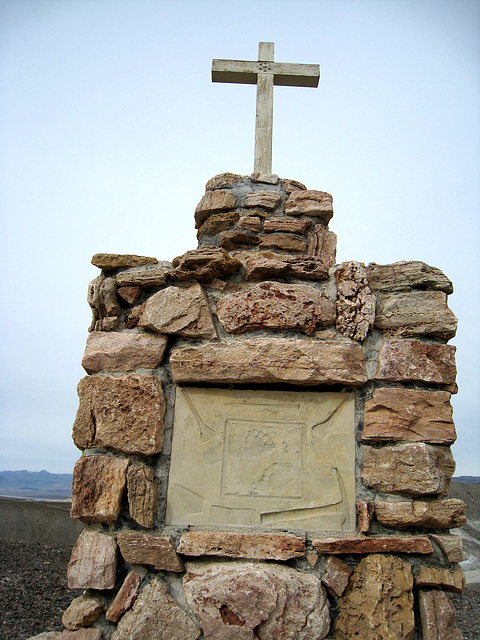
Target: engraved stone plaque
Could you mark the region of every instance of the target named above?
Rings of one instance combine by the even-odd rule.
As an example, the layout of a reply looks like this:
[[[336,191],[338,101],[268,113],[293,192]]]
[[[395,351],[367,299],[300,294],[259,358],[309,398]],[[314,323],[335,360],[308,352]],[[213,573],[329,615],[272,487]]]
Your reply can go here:
[[[355,527],[355,444],[354,397],[352,393],[251,390],[236,390],[177,387],[167,510],[167,523],[211,527],[252,527],[262,529],[304,529],[314,531],[353,532]]]

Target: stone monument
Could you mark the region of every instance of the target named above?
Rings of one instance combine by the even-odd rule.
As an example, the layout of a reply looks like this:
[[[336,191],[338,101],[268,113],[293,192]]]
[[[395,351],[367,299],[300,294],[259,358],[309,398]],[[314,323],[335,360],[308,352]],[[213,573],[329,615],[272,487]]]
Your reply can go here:
[[[79,405],[72,436],[82,455],[74,467],[72,517],[87,523],[73,550],[68,569],[68,586],[87,590],[64,612],[65,638],[84,640],[170,639],[245,640],[299,639],[425,640],[461,638],[447,593],[463,590],[461,538],[448,532],[466,522],[463,502],[448,498],[449,483],[455,467],[450,448],[456,437],[450,399],[456,391],[455,348],[446,343],[456,332],[456,319],[446,304],[453,284],[439,269],[418,261],[387,264],[335,263],[336,235],[327,227],[333,215],[332,196],[271,173],[271,126],[271,93],[274,83],[316,85],[319,67],[273,63],[273,43],[260,43],[259,62],[213,61],[213,80],[258,83],[255,172],[249,176],[226,173],[211,178],[194,213],[199,245],[169,263],[134,255],[98,254],[91,260],[102,272],[88,287],[93,318],[82,363],[88,375],[78,383]]]

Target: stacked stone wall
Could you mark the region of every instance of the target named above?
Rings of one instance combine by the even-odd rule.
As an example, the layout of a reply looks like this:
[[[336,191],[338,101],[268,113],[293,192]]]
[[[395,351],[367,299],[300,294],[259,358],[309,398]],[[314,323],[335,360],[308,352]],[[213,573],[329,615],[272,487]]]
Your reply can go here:
[[[333,214],[332,197],[325,192],[308,190],[301,183],[270,176],[222,174],[210,180],[194,214],[200,247],[168,262],[134,255],[98,254],[91,260],[102,272],[89,286],[88,299],[94,315],[82,363],[88,375],[78,383],[79,405],[72,436],[82,455],[74,467],[72,517],[87,523],[72,552],[68,573],[69,587],[87,589],[64,614],[65,638],[231,639],[235,638],[364,639],[460,638],[446,591],[462,591],[461,538],[448,532],[465,523],[465,504],[447,496],[455,466],[450,448],[456,438],[450,398],[456,392],[455,348],[446,342],[455,335],[456,319],[446,303],[453,285],[439,269],[414,261],[383,265],[349,262],[335,265],[336,235],[327,228]],[[204,389],[340,393],[354,398],[354,504],[355,522],[340,528],[301,526],[302,518],[245,527],[212,519],[202,526],[176,521],[169,511],[169,479],[175,462],[171,460],[176,395],[191,388]],[[183,454],[184,476],[196,465],[194,447],[189,454],[187,439]]]

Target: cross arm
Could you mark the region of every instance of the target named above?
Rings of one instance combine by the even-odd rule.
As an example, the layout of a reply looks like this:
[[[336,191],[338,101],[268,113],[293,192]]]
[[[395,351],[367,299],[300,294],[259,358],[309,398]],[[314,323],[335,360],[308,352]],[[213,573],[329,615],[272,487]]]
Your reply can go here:
[[[317,87],[319,82],[320,72],[320,68],[318,64],[304,64],[227,60],[214,59],[212,62],[212,82],[218,82],[252,84],[256,84],[258,74],[265,72],[272,73],[274,77],[274,85],[283,86]]]
[[[257,84],[257,76],[260,70],[259,63],[246,61],[234,60],[228,60],[214,59],[212,62],[212,82],[218,82],[252,84]]]

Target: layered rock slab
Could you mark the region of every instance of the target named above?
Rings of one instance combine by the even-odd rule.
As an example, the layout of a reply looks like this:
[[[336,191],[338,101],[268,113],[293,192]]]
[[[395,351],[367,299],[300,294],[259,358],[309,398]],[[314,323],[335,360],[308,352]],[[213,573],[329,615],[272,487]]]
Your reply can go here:
[[[230,383],[262,383],[285,382],[292,384],[312,385],[323,384],[339,384],[360,385],[366,382],[365,360],[360,348],[355,343],[327,341],[318,342],[292,339],[262,339],[258,338],[229,343],[209,344],[173,349],[170,360],[174,381],[178,383],[191,382]]]
[[[377,370],[374,379],[386,381],[408,382],[408,381],[450,385],[454,384],[456,376],[455,353],[455,347],[451,345],[435,344],[427,344],[416,341],[392,339],[383,344],[379,353]]]
[[[174,267],[173,276],[176,280],[181,281],[193,279],[199,282],[206,282],[216,278],[224,278],[233,275],[241,266],[241,262],[228,254],[225,250],[219,247],[204,247],[199,249],[189,251],[182,255],[175,258],[172,262],[172,266]],[[219,214],[225,216],[229,215],[227,229],[230,225],[230,219],[234,214]],[[213,215],[202,227],[202,232],[206,225],[212,222]]]
[[[428,591],[420,590],[418,596],[419,608],[423,640],[463,640],[464,636],[458,628],[456,624],[456,615],[455,610],[447,595],[443,591],[435,590]]]
[[[180,572],[184,569],[181,561],[175,550],[172,539],[168,536],[156,536],[138,533],[133,531],[120,532],[117,536],[117,541],[122,555],[126,562],[137,565],[146,565],[151,566],[158,570]]]
[[[289,638],[298,640],[323,639],[329,633],[330,619],[325,590],[315,576],[298,572],[291,568],[270,564],[232,562],[228,563],[187,563],[187,573],[184,578],[184,589],[188,605],[199,619],[206,640],[270,640],[274,638]]]
[[[141,577],[137,572],[132,570],[128,574],[114,599],[109,606],[105,614],[105,620],[113,622],[117,622],[120,617],[130,608],[135,601],[140,588]]]
[[[84,355],[82,361],[82,366],[88,374],[97,373],[103,371],[132,371],[139,367],[148,368],[155,368],[161,363],[167,342],[166,336],[151,334],[134,333],[100,332],[95,331],[88,335]]]
[[[439,587],[446,591],[461,593],[465,588],[465,577],[461,568],[457,566],[453,570],[445,569],[441,569],[433,567],[421,566],[418,574],[415,579],[415,584],[417,588]]]
[[[413,579],[410,566],[398,557],[378,555],[374,554],[363,558],[352,575],[345,594],[339,601],[339,616],[336,622],[334,636],[336,640],[350,640],[357,638],[364,640],[412,640],[414,636]]]
[[[66,629],[75,630],[85,627],[97,620],[105,608],[100,597],[96,596],[88,596],[83,594],[74,599],[62,616],[62,623]]]
[[[155,264],[159,261],[156,258],[152,257],[141,256],[133,254],[120,254],[98,253],[92,257],[91,262],[93,265],[105,271],[114,270],[127,267],[135,267],[150,264]]]
[[[150,467],[142,465],[131,465],[128,470],[127,477],[127,487],[130,516],[141,526],[147,528],[152,528],[154,524],[157,504],[158,490],[153,469]]]
[[[400,501],[390,502],[379,500],[375,500],[375,516],[382,525],[401,528],[413,526],[448,529],[462,526],[466,522],[465,505],[461,500],[453,499],[432,501]]]
[[[336,327],[339,332],[349,338],[360,341],[365,339],[374,322],[375,316],[375,297],[369,288],[364,265],[360,263],[352,261],[344,264],[335,271],[335,278],[337,286],[337,294],[336,303],[337,314]]]
[[[305,539],[293,536],[270,534],[245,534],[222,532],[211,532],[191,531],[183,534],[176,552],[180,554],[190,556],[214,556],[251,559],[260,559],[287,560],[305,555]]]
[[[431,266],[421,261],[400,261],[395,263],[383,265],[371,263],[367,266],[367,276],[370,287],[375,291],[409,291],[412,289],[426,289],[443,291],[448,294],[453,293],[453,286],[451,282],[440,269]]]
[[[328,268],[318,257],[296,257],[278,254],[271,252],[259,252],[249,256],[238,256],[245,264],[245,281],[251,281],[264,280],[273,278],[286,277],[296,278],[302,280],[311,280],[315,281],[326,280],[328,277]]]
[[[286,202],[285,211],[286,215],[296,216],[303,215],[320,218],[326,226],[333,215],[333,199],[331,195],[325,192],[312,190],[297,190],[292,192]]]
[[[67,571],[68,589],[111,589],[115,587],[116,569],[116,560],[117,545],[115,539],[107,535],[92,530],[84,529],[73,548]]]

